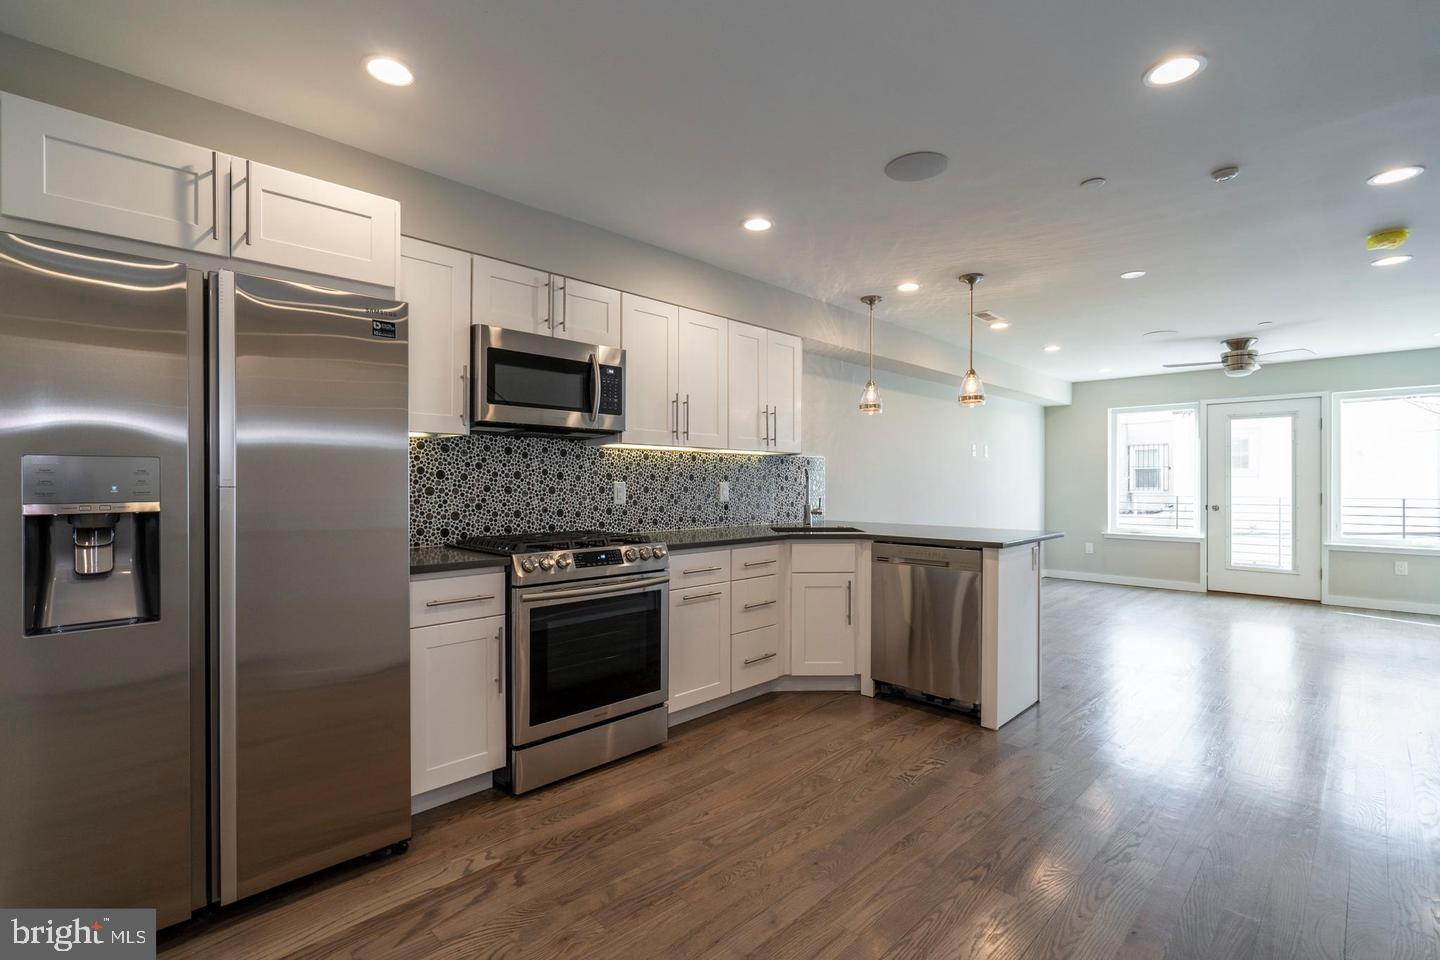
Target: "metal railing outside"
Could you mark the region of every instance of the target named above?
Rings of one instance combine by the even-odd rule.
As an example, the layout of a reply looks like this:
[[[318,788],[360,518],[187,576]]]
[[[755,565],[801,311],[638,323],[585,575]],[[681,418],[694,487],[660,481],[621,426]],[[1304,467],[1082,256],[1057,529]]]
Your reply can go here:
[[[1126,529],[1157,532],[1193,529],[1196,525],[1196,498],[1158,494],[1138,493],[1121,493],[1117,505],[1117,518],[1120,525]]]
[[[1341,502],[1341,528],[1343,536],[1386,541],[1419,541],[1431,546],[1440,545],[1440,498],[1347,498]]]
[[[1230,562],[1232,566],[1284,570],[1293,570],[1294,550],[1294,515],[1293,504],[1290,497],[1232,497],[1230,507]]]

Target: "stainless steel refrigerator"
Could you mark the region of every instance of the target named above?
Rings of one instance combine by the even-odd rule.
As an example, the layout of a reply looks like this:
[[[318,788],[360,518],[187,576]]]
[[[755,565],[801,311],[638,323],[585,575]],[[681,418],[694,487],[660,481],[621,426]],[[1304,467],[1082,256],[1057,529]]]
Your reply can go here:
[[[6,905],[155,907],[164,926],[211,902],[228,902],[409,837],[406,384],[406,306],[399,303],[0,233],[0,509],[11,510],[13,536],[0,543],[0,899]]]

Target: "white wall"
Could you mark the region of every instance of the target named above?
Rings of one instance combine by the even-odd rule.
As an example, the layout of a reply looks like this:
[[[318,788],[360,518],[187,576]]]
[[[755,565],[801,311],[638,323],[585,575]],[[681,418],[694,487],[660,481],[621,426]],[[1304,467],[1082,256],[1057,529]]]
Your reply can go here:
[[[1038,529],[1043,524],[1044,408],[1031,403],[991,396],[985,406],[973,410],[958,404],[956,387],[878,370],[876,374],[886,409],[879,416],[861,416],[856,406],[867,375],[866,368],[828,357],[806,354],[804,376],[805,451],[827,457],[827,515],[830,520],[901,522]]]
[[[1066,538],[1046,545],[1046,568],[1123,581],[1165,581],[1204,586],[1202,542],[1149,542],[1103,538],[1107,519],[1106,488],[1108,409],[1118,407],[1277,395],[1332,392],[1428,385],[1440,382],[1440,348],[1273,364],[1246,378],[1227,378],[1216,370],[1076,383],[1070,405],[1045,409],[1045,527],[1065,532]],[[1362,605],[1427,612],[1440,611],[1440,554],[1422,552],[1399,557],[1390,553],[1343,552],[1330,549],[1324,563],[1327,593]],[[1393,563],[1396,558],[1409,560],[1409,576],[1395,576]],[[1094,554],[1083,553],[1086,541],[1095,545]]]

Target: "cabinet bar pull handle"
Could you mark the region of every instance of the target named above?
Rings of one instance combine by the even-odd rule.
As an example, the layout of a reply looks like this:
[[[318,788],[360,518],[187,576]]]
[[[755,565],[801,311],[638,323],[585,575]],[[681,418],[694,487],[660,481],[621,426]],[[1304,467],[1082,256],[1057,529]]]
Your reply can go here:
[[[690,438],[690,396],[686,393],[684,403],[684,437],[687,442]]]
[[[778,406],[771,407],[771,419],[772,423],[771,430],[771,446],[778,446]]]
[[[426,601],[426,607],[435,607],[472,602],[480,602],[494,600],[496,595],[481,595],[475,596]]]
[[[462,387],[461,408],[462,418],[462,422],[468,429],[469,421],[469,407],[468,364],[462,364],[462,371],[460,375],[460,379]]]
[[[846,584],[847,596],[847,624],[853,624],[853,581],[847,580]]]
[[[765,559],[767,560],[748,561],[743,563],[743,566],[747,568],[777,563],[777,559]]]
[[[748,610],[765,607],[777,603],[777,600],[772,599],[765,601],[745,604],[743,609]]]
[[[679,439],[679,395],[677,392],[672,401],[672,418],[673,426],[671,432],[677,443]]]
[[[504,693],[505,653],[505,643],[504,626],[502,625],[497,628],[496,638],[497,642],[497,671],[496,680],[497,692]]]
[[[247,159],[246,166],[245,215],[246,215],[245,240],[247,246],[252,245],[252,236],[251,195],[253,191],[253,183],[251,171],[251,161]]]
[[[765,405],[762,409],[761,417],[762,421],[762,442],[768,447],[770,439],[769,432],[769,406]]]
[[[720,591],[713,591],[708,593],[688,595],[683,595],[681,599],[685,601],[707,599],[720,596],[722,592]]]
[[[743,660],[743,665],[749,665],[771,659],[777,656],[779,652],[771,652],[755,657]]]
[[[682,575],[690,575],[694,574],[719,571],[724,568],[721,566],[708,566],[710,567],[682,569]]]
[[[218,165],[218,151],[212,151],[212,239],[219,240],[218,227],[219,192],[221,188],[220,179],[220,173]]]

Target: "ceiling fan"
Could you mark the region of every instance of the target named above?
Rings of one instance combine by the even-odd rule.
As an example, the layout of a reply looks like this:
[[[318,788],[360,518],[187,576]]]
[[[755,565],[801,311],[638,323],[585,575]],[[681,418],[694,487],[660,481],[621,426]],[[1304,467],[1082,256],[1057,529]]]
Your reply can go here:
[[[1180,368],[1218,366],[1222,367],[1226,376],[1233,377],[1243,377],[1261,369],[1260,359],[1295,353],[1314,355],[1314,351],[1307,348],[1295,348],[1261,353],[1254,348],[1258,341],[1258,337],[1236,337],[1221,341],[1226,348],[1219,360],[1193,363],[1172,363],[1162,365],[1167,368]]]

